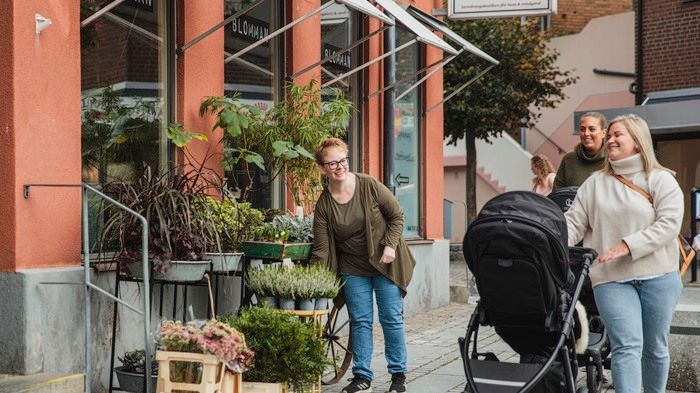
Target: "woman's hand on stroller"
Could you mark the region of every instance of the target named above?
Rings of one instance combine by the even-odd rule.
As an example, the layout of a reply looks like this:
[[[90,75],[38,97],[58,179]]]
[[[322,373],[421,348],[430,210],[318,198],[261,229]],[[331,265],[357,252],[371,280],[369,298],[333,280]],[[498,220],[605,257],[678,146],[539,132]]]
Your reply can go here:
[[[599,263],[605,263],[617,258],[624,256],[630,255],[630,250],[628,246],[624,241],[621,241],[615,245],[598,256],[599,257],[595,260]]]

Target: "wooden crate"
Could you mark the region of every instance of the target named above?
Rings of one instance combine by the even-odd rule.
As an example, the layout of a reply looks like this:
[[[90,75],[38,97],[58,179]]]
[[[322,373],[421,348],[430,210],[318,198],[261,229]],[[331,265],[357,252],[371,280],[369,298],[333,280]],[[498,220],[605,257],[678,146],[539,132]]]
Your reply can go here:
[[[293,260],[304,260],[310,258],[313,243],[279,243],[271,242],[245,241],[240,244],[239,251],[243,252],[247,258],[261,258],[281,260],[285,258],[289,258]]]
[[[288,393],[287,389],[285,384],[277,383],[271,383],[249,382],[246,381],[242,383],[243,388],[242,393]]]
[[[170,393],[174,390],[182,390],[191,392],[206,393],[220,393],[225,367],[216,357],[212,355],[182,352],[156,351],[156,359],[159,364],[156,392],[161,393]],[[202,363],[202,375],[200,383],[170,382],[170,366],[172,361],[195,363]]]
[[[238,373],[233,373],[229,371],[226,371],[222,382],[221,389],[221,393],[242,393],[243,389],[242,374]]]

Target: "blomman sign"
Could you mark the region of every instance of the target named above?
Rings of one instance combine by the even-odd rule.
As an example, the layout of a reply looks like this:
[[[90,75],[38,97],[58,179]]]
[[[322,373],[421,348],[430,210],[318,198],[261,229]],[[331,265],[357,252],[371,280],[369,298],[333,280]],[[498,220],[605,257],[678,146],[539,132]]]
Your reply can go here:
[[[547,15],[547,14],[556,13],[557,0],[448,0],[448,18],[457,20],[462,19],[497,18],[505,17]]]

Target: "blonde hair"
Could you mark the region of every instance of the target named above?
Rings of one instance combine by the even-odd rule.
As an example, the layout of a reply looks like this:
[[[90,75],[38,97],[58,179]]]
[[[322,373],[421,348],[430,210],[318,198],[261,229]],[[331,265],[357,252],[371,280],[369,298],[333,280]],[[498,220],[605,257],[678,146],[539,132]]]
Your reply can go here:
[[[634,114],[628,114],[615,117],[609,124],[607,128],[607,134],[613,124],[619,123],[625,128],[632,138],[635,144],[638,149],[642,159],[646,178],[648,178],[651,172],[655,169],[666,170],[675,176],[675,172],[662,166],[658,161],[655,155],[650,131],[647,122],[640,117]],[[616,175],[609,159],[604,162],[603,172],[609,175]]]
[[[342,150],[347,154],[348,152],[348,146],[342,139],[336,138],[327,138],[320,142],[319,146],[315,153],[315,160],[317,164],[322,165],[324,164],[324,155],[323,153],[325,149],[332,147],[338,148]]]
[[[535,176],[533,179],[533,184],[544,185],[546,177],[551,173],[556,172],[552,164],[546,156],[542,154],[537,154],[531,158],[532,169]]]

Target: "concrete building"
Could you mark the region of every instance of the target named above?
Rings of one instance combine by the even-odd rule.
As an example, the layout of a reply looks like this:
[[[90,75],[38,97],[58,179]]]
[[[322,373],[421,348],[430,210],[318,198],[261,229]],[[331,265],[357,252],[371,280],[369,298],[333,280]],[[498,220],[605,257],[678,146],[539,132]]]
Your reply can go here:
[[[254,9],[231,20],[196,42],[201,35],[250,3],[236,0],[125,0],[121,2],[46,0],[0,0],[0,50],[3,54],[0,83],[0,247],[0,314],[5,322],[0,325],[0,374],[82,373],[85,368],[84,335],[92,342],[92,379],[86,382],[96,391],[105,391],[110,375],[109,357],[114,303],[92,291],[92,330],[86,333],[81,242],[81,194],[79,186],[84,181],[98,186],[111,179],[133,179],[144,163],[163,170],[185,159],[166,140],[166,125],[177,122],[209,136],[209,143],[192,144],[189,151],[197,160],[221,151],[220,134],[211,131],[215,119],[199,116],[199,105],[205,97],[237,92],[243,100],[264,109],[283,99],[284,84],[300,71],[383,27],[378,19],[336,2],[320,11],[321,0],[262,0]],[[394,173],[384,173],[384,101],[393,99],[387,94],[372,94],[384,86],[385,71],[379,61],[359,72],[339,79],[336,84],[356,106],[348,130],[352,170],[368,173],[380,179],[401,177],[396,192],[406,214],[405,235],[418,262],[406,302],[407,314],[449,303],[448,241],[443,238],[443,210],[442,110],[424,111],[444,98],[440,71],[396,103],[394,113]],[[315,66],[292,80],[298,84],[317,78],[324,83],[385,53],[381,33],[324,67]],[[442,50],[419,41],[396,54],[396,80],[408,80],[396,87],[399,94],[412,83],[411,74],[443,57]],[[123,141],[119,154],[104,154],[94,124],[106,124],[114,114],[125,114],[138,123],[140,140]],[[117,354],[143,347],[142,321],[127,309],[120,306],[116,328]],[[154,299],[171,319],[185,314],[183,287],[155,290]],[[254,204],[263,207],[293,208],[281,181],[268,192],[255,195]],[[91,279],[108,292],[114,292],[115,270],[91,268]],[[206,295],[195,287],[187,298],[198,318],[206,314]],[[142,301],[142,286],[126,282],[120,289],[123,298],[135,305]],[[414,38],[414,34],[399,17],[394,45],[398,47]],[[238,301],[234,288],[241,283],[233,278],[221,285],[230,289],[222,294],[231,311]],[[226,63],[224,59],[265,37],[269,40],[237,59]],[[428,13],[443,4],[435,0],[417,0],[411,5]],[[273,31],[309,14],[310,18],[272,39]],[[100,229],[99,219],[89,215],[92,234]],[[218,162],[209,162],[214,172],[228,177]],[[162,316],[153,315],[153,327]]]

